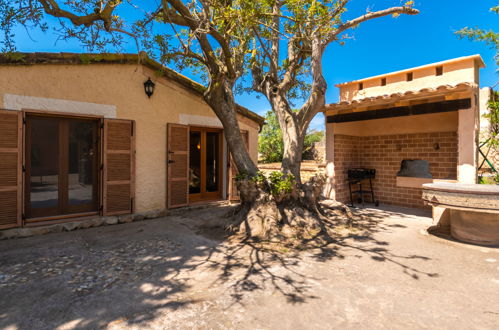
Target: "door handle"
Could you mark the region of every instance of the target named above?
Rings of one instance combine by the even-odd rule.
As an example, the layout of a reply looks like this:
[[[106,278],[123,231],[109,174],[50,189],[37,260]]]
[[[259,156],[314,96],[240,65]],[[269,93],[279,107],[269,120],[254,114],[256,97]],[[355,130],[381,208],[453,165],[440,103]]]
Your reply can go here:
[[[176,162],[173,160],[168,160],[168,162],[169,164],[174,163]]]

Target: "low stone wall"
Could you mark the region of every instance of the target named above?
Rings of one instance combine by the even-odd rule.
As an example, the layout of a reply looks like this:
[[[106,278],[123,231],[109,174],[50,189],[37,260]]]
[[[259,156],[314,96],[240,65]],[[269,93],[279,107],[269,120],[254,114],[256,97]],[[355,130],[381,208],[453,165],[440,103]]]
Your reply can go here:
[[[317,163],[313,161],[303,161],[301,168],[301,176],[302,182],[306,182],[312,177],[319,173],[325,173],[325,165]],[[268,164],[258,164],[258,169],[266,175],[272,172],[281,170],[281,163],[272,163]]]

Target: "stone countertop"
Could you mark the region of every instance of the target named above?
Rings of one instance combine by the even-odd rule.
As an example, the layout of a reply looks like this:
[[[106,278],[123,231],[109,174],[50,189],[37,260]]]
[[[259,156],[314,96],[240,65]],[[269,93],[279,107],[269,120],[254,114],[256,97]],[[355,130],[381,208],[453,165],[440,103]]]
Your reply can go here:
[[[473,184],[452,183],[444,182],[440,182],[436,183],[431,183],[423,184],[423,190],[431,190],[436,191],[451,192],[463,194],[493,195],[499,195],[499,185]]]

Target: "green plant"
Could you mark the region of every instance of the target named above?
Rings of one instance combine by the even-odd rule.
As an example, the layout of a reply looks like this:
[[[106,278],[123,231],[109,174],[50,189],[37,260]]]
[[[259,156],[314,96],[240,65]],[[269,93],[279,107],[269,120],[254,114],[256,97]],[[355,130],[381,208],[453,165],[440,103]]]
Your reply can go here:
[[[25,54],[17,52],[5,52],[3,55],[11,61],[22,63],[26,62],[25,55]]]
[[[250,180],[254,182],[261,183],[265,182],[266,180],[266,178],[264,174],[260,171],[258,171],[255,176],[250,177],[247,172],[241,172],[237,173],[235,177],[236,181],[246,180]]]
[[[282,132],[279,125],[276,115],[273,111],[268,111],[265,117],[265,121],[266,123],[263,127],[259,135],[258,140],[258,149],[264,163],[281,162],[282,160],[284,147],[283,146],[283,141]]]
[[[296,180],[294,176],[290,174],[286,175],[282,172],[278,171],[272,171],[269,176],[269,181],[272,195],[289,194],[292,192],[296,185]]]
[[[499,173],[495,173],[495,175],[493,176],[479,176],[478,181],[479,184],[499,184]]]
[[[495,90],[492,95],[491,99],[488,103],[489,112],[482,117],[487,118],[490,124],[489,129],[488,135],[489,139],[487,144],[494,148],[499,147],[499,93]]]

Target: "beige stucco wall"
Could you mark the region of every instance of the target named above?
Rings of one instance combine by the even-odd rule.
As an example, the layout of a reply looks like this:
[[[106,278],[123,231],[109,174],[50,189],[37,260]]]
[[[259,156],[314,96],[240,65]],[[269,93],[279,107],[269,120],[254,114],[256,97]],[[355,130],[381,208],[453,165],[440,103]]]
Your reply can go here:
[[[431,65],[398,72],[359,80],[352,82],[339,85],[340,89],[340,101],[349,101],[381,95],[397,93],[403,93],[407,91],[417,91],[426,88],[435,88],[444,85],[454,85],[457,83],[466,82],[479,84],[478,70],[475,68],[477,59],[473,58],[466,59],[457,61],[443,62],[443,74],[439,76],[435,75],[435,68],[440,64]],[[408,72],[413,72],[413,81],[406,81],[406,76]],[[381,78],[386,78],[386,85],[381,87]],[[363,89],[359,91],[359,83],[363,82]]]
[[[490,125],[489,120],[483,116],[490,112],[488,108],[488,103],[491,97],[491,95],[492,91],[490,87],[486,87],[481,89],[480,88],[479,97],[480,119],[480,130],[483,132],[487,132]]]
[[[63,107],[65,112],[83,114],[87,111],[100,111],[112,118],[114,108],[116,118],[136,120],[136,212],[166,208],[166,145],[167,123],[181,123],[181,116],[185,124],[186,118],[195,118],[204,122],[217,124],[218,120],[215,115],[199,95],[194,94],[175,82],[156,77],[152,71],[140,65],[124,64],[92,64],[90,65],[47,65],[25,66],[0,66],[0,96],[1,106],[12,105],[11,99],[20,99],[24,96],[43,98],[44,102],[31,99],[30,108],[36,108],[38,103],[40,109],[49,110],[52,103],[54,107]],[[241,129],[248,130],[250,143],[249,147],[252,160],[257,161],[257,144],[258,124],[243,117],[240,123]],[[156,82],[156,88],[153,96],[149,100],[144,92],[143,83],[149,77]],[[50,102],[50,99],[84,102],[80,103]],[[91,102],[91,106],[85,105]]]

